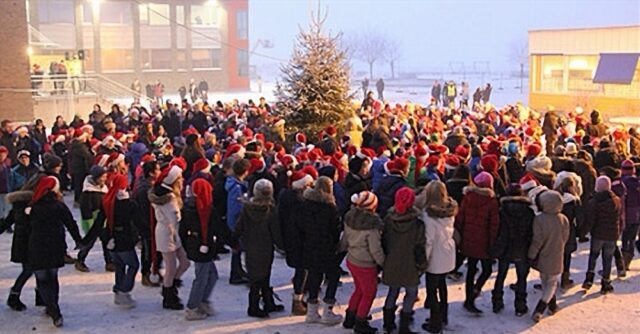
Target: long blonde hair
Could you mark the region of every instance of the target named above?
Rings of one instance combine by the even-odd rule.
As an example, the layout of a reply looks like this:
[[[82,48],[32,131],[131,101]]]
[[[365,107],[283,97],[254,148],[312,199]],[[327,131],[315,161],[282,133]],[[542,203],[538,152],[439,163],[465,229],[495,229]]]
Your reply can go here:
[[[183,207],[183,201],[181,195],[183,183],[183,177],[179,176],[174,182],[171,186],[172,190],[172,192],[177,203],[179,208],[182,209]]]
[[[448,197],[448,195],[445,184],[440,181],[435,180],[430,182],[425,186],[424,193],[424,207],[434,206],[439,207],[444,206]]]

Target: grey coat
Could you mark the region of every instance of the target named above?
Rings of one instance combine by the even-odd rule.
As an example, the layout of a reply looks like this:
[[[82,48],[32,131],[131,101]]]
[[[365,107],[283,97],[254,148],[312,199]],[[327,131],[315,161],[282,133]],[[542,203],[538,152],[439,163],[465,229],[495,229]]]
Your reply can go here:
[[[533,268],[544,274],[553,275],[561,274],[563,270],[563,255],[565,243],[567,242],[570,232],[570,227],[568,219],[561,213],[563,205],[562,198],[558,192],[549,190],[544,192],[539,195],[539,202],[541,206],[541,213],[534,218],[533,225],[533,239],[528,251],[528,258],[533,262]]]

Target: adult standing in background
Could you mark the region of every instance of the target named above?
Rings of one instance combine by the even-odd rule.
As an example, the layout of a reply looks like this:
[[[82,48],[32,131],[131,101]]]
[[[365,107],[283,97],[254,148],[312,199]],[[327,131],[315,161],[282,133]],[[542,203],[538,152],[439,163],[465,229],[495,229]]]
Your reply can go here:
[[[369,80],[366,76],[362,81],[361,83],[363,92],[363,94],[365,97],[366,99],[368,92],[369,84]]]
[[[384,80],[381,77],[376,83],[376,87],[378,95],[378,99],[381,101],[384,101],[384,97],[383,94],[385,86]]]
[[[441,91],[442,89],[440,84],[438,80],[436,80],[433,85],[431,91],[431,96],[433,100],[435,100],[436,105],[438,105],[439,104]]]

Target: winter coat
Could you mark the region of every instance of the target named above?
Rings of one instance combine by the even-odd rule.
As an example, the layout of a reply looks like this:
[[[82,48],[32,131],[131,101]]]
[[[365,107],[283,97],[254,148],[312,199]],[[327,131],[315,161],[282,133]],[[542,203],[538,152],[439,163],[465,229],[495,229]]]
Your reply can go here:
[[[480,259],[490,259],[489,251],[496,240],[499,223],[499,217],[498,202],[493,191],[488,188],[480,188],[472,185],[464,188],[464,197],[458,213],[456,217],[455,226],[460,233],[462,240],[461,250],[464,255],[468,257]]]
[[[455,218],[458,208],[458,204],[451,198],[441,206],[430,205],[425,210],[422,215],[425,226],[425,251],[427,263],[426,272],[433,274],[442,274],[450,272],[455,268],[456,250],[456,245],[453,238]]]
[[[548,141],[551,137],[557,137],[556,130],[558,129],[559,125],[559,120],[557,114],[553,111],[548,111],[545,115],[543,122],[542,129],[543,132]]]
[[[640,179],[633,175],[624,175],[621,179],[626,187],[627,191],[625,201],[625,225],[635,225],[640,224]]]
[[[4,162],[0,163],[0,194],[6,194],[10,192],[11,170],[10,163],[8,159],[7,158]]]
[[[64,257],[66,253],[65,228],[69,231],[73,239],[78,243],[81,239],[78,227],[69,209],[64,202],[57,199],[53,193],[50,193],[32,205],[29,215],[29,222],[31,230],[29,236],[28,262],[33,270],[37,270],[59,268],[64,266]]]
[[[462,202],[463,196],[463,189],[469,185],[469,180],[452,178],[446,181],[446,187],[448,195],[456,201],[459,206]]]
[[[182,245],[181,241],[178,235],[178,229],[181,218],[181,212],[174,194],[163,188],[158,188],[161,190],[156,192],[156,189],[152,189],[149,193],[149,200],[155,212],[156,224],[154,233],[155,237],[157,251],[162,252],[173,252],[179,249]]]
[[[138,230],[140,227],[140,222],[138,212],[138,208],[135,202],[130,199],[123,199],[121,200],[116,200],[114,206],[114,220],[112,230],[107,229],[110,238],[113,238],[115,246],[111,251],[118,252],[125,252],[134,251],[138,240]]]
[[[532,227],[535,216],[534,211],[530,208],[531,202],[529,198],[525,196],[507,196],[500,199],[501,206],[499,212],[500,218],[498,234],[496,241],[491,250],[492,256],[502,260],[513,261],[526,260],[529,247],[531,243],[533,230]]]
[[[533,225],[533,236],[531,244],[528,251],[528,258],[533,264],[533,268],[544,274],[551,275],[557,275],[562,273],[563,269],[563,251],[570,232],[568,219],[561,213],[562,207],[562,199],[560,194],[555,191],[545,191],[539,195],[539,201],[542,206],[542,212],[534,218]]]
[[[419,220],[420,212],[415,208],[411,208],[401,215],[391,209],[384,221],[383,240],[383,244],[385,252],[385,258],[383,268],[383,283],[392,287],[414,287],[419,285],[419,277],[426,263],[426,259],[424,251],[425,240],[424,223]]]
[[[16,263],[28,263],[29,237],[31,229],[30,227],[29,216],[26,214],[25,210],[33,195],[33,191],[18,191],[7,194],[6,201],[12,205],[12,209],[7,217],[5,222],[7,226],[13,225],[13,236],[11,250],[11,257],[10,261]]]
[[[449,134],[443,143],[443,145],[447,146],[450,152],[454,152],[457,147],[457,146],[462,145],[468,144],[468,141],[464,135],[464,134],[457,135],[453,134]]]
[[[406,185],[406,180],[400,175],[394,174],[390,174],[384,176],[379,185],[377,189],[374,189],[374,193],[378,196],[378,206],[376,212],[381,217],[386,216],[388,210],[393,206],[395,199],[395,193],[401,188]]]
[[[582,209],[579,198],[569,193],[563,193],[562,196],[563,205],[562,210],[562,214],[568,219],[570,230],[569,237],[565,245],[565,253],[569,253],[573,252],[577,250],[577,217],[582,215],[583,210]]]
[[[250,201],[245,201],[238,219],[236,229],[236,233],[241,239],[246,251],[246,265],[249,276],[252,280],[259,280],[270,276],[274,255],[274,245],[282,248],[281,234],[278,221],[277,210],[272,200],[257,200],[253,197]]]
[[[93,155],[89,149],[87,144],[78,140],[72,141],[69,154],[71,158],[71,161],[69,170],[71,174],[77,177],[83,177],[88,174],[93,161]]]
[[[511,184],[512,183],[518,183],[520,179],[521,179],[525,172],[525,167],[522,162],[518,157],[509,157],[505,163],[505,167],[507,176],[507,182]]]
[[[358,267],[373,268],[384,265],[385,257],[381,242],[381,232],[383,228],[383,223],[377,214],[369,211],[354,207],[345,215],[345,230],[341,240],[339,249],[348,251],[347,260]]]
[[[587,125],[586,133],[592,138],[599,138],[606,135],[607,127],[604,123],[600,122],[593,122]]]
[[[207,237],[206,235],[207,244],[205,245],[202,239],[202,228],[195,202],[195,198],[193,197],[186,201],[181,213],[181,220],[179,226],[179,233],[181,241],[189,259],[195,262],[203,263],[213,261],[216,255],[215,238],[215,228],[213,216],[207,223]],[[200,252],[201,246],[207,246],[207,253]]]
[[[588,203],[585,214],[586,218],[586,222],[585,231],[589,231],[594,239],[606,241],[617,241],[622,230],[622,226],[620,225],[621,203],[620,199],[611,191],[597,192]]]
[[[583,192],[582,179],[576,173],[568,171],[560,171],[557,175],[555,180],[554,183],[553,189],[557,189],[560,186],[564,179],[568,178],[572,178],[574,180],[578,193],[576,195],[581,196]]]
[[[616,153],[614,149],[610,148],[605,148],[597,151],[594,157],[593,161],[595,169],[599,171],[604,167],[609,166],[615,168],[620,168],[620,156]]]
[[[340,225],[338,219],[337,207],[333,204],[333,199],[329,198],[325,195],[314,189],[306,189],[303,194],[303,201],[300,212],[300,217],[297,221],[298,226],[303,241],[302,248],[302,256],[303,268],[313,272],[326,273],[336,269],[338,265],[338,259],[336,253],[339,240]]]
[[[151,208],[151,204],[149,200],[148,193],[152,186],[150,181],[142,177],[138,182],[137,187],[134,192],[132,198],[136,203],[138,210],[137,210],[139,225],[138,233],[144,238],[149,238],[151,233],[150,228]]]
[[[371,189],[376,189],[386,173],[384,165],[389,161],[389,158],[385,156],[382,156],[377,158],[373,159],[371,170]]]
[[[278,205],[278,214],[280,225],[280,229],[282,234],[283,248],[286,254],[286,263],[291,268],[303,268],[303,247],[302,232],[298,223],[301,219],[304,200],[302,196],[302,191],[291,189],[284,189],[279,196]]]
[[[371,184],[372,178],[364,178],[357,174],[352,174],[354,173],[349,172],[345,179],[345,186],[346,198],[350,204],[350,199],[353,194],[358,194],[363,191],[367,190],[371,190]]]
[[[79,200],[80,204],[81,219],[86,220],[94,220],[96,211],[100,210],[102,206],[102,200],[108,189],[106,185],[100,186],[96,186],[90,174],[85,179],[83,183],[83,187],[81,195]]]
[[[595,182],[597,175],[596,171],[591,164],[591,163],[581,159],[574,159],[573,161],[576,174],[579,176],[582,182],[582,187],[583,191],[580,197],[581,203],[586,204],[595,191]]]
[[[246,182],[241,181],[234,176],[230,176],[226,179],[224,188],[227,193],[227,216],[226,214],[228,228],[234,231],[242,206],[241,198],[243,198],[247,192],[248,187]]]
[[[529,173],[542,185],[552,190],[555,182],[555,173],[552,171],[547,171],[539,169],[531,169],[526,171]]]
[[[25,183],[35,175],[37,174],[39,170],[36,166],[30,163],[27,167],[20,163],[13,167],[11,171],[11,175],[9,185],[9,191],[15,191],[20,190]]]

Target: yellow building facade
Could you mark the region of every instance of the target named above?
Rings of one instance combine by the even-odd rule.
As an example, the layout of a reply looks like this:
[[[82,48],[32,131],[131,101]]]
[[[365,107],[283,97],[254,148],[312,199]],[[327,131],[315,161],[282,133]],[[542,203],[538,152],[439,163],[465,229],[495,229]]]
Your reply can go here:
[[[640,63],[637,59],[640,55],[640,25],[632,26],[581,29],[541,30],[529,31],[530,79],[529,104],[532,108],[541,110],[552,104],[558,110],[569,111],[580,105],[587,112],[593,109],[599,109],[606,119],[617,116],[640,116]]]

